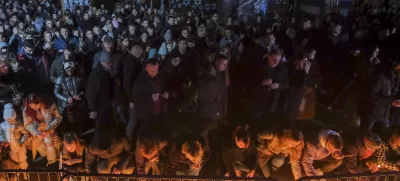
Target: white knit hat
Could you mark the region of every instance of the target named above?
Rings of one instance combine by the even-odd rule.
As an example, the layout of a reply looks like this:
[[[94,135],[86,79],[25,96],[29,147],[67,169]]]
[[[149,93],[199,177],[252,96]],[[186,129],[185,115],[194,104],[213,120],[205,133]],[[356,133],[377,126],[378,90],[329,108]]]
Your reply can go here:
[[[3,117],[5,121],[8,119],[16,119],[16,113],[14,109],[13,110],[13,105],[10,103],[6,104],[5,103],[4,108]]]

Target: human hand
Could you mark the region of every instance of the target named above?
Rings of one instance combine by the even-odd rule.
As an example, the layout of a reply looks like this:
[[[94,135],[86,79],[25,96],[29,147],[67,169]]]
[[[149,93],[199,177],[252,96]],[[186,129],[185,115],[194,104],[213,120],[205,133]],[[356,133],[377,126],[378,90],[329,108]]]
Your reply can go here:
[[[235,168],[236,177],[241,177],[242,175],[241,171],[236,169]]]
[[[332,155],[332,157],[338,160],[340,160],[344,158],[344,155],[340,152],[336,151],[338,152],[334,152]]]
[[[91,119],[95,119],[97,116],[97,112],[91,112],[90,111],[89,116]]]
[[[171,61],[172,65],[174,66],[178,66],[181,60],[178,56],[177,58],[173,58]]]
[[[77,100],[81,100],[80,96],[76,95],[72,97],[74,98],[73,99]]]
[[[305,67],[303,68],[306,73],[310,73],[309,72],[311,66],[311,62],[307,60],[308,61],[305,61],[303,66]]]
[[[153,101],[158,101],[159,99],[160,94],[159,93],[156,93],[152,94],[152,97]]]
[[[399,100],[395,100],[393,101],[392,102],[392,106],[395,107],[400,107],[400,101]]]
[[[9,147],[9,142],[6,141],[2,143],[2,145],[4,148]]]
[[[71,104],[69,105],[73,104],[73,99],[72,98],[68,98],[67,102],[69,103],[67,104]]]
[[[161,96],[165,99],[168,99],[169,95],[168,92],[164,92]]]
[[[269,86],[271,89],[278,89],[279,88],[279,84],[278,83],[274,83]]]
[[[121,174],[121,171],[119,169],[115,168],[114,168],[112,172],[112,174]]]
[[[371,161],[367,161],[366,164],[368,168],[371,173],[376,173],[379,169],[379,168],[378,164],[375,163]]]
[[[135,106],[135,104],[134,103],[130,103],[129,106],[132,110]]]
[[[272,80],[270,79],[264,79],[261,83],[262,86],[264,86],[272,84]]]
[[[254,177],[255,172],[256,171],[252,170],[248,172],[246,177]]]
[[[70,160],[66,160],[61,163],[63,163],[67,165],[73,165],[73,162]]]

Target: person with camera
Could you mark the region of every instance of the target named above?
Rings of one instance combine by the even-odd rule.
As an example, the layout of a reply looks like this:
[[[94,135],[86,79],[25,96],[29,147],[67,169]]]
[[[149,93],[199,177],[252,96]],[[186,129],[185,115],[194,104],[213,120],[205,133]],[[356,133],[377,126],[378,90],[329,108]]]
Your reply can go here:
[[[67,126],[71,131],[75,131],[76,134],[81,132],[81,124],[80,118],[85,114],[80,114],[81,111],[84,110],[84,83],[83,78],[77,75],[75,69],[76,71],[76,66],[74,62],[64,62],[63,69],[63,74],[59,76],[56,80],[54,90],[54,94],[58,101],[58,105],[60,112],[67,121],[69,125]]]

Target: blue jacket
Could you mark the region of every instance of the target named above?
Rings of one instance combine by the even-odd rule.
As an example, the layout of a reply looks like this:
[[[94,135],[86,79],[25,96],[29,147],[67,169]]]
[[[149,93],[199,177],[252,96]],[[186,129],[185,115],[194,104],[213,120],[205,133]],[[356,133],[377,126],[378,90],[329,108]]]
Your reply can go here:
[[[74,46],[78,45],[79,39],[77,37],[73,36],[72,37],[72,38],[68,40],[66,40],[61,37],[55,40],[54,42],[54,46],[57,51],[63,50],[68,46],[66,45],[70,44]]]

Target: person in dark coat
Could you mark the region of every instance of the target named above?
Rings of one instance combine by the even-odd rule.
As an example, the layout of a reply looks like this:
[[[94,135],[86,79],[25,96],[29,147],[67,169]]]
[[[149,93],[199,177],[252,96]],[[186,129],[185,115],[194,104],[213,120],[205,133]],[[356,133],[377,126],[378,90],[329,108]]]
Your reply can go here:
[[[231,131],[227,131],[223,138],[222,147],[221,152],[222,150],[222,157],[225,168],[227,172],[226,176],[233,177],[242,177],[242,176],[253,177],[254,175],[257,164],[255,156],[256,154],[256,148],[255,143],[251,141],[249,132],[247,126],[243,127],[244,126],[239,126]]]
[[[354,129],[347,131],[343,134],[344,140],[344,147],[343,151],[345,155],[349,155],[348,157],[344,158],[344,160],[347,170],[351,174],[358,174],[370,172],[374,173],[378,171],[379,168],[377,163],[374,160],[373,153],[374,155],[375,151],[381,147],[382,141],[378,135],[374,133],[368,133],[354,132]]]
[[[166,90],[165,83],[161,74],[159,74],[159,64],[157,59],[150,59],[145,62],[143,71],[139,75],[136,79],[133,86],[132,90],[131,99],[131,107],[133,106],[135,108],[137,120],[135,123],[132,123],[131,129],[134,130],[137,123],[143,125],[147,125],[152,123],[156,118],[162,114],[164,106],[169,97],[169,94]]]
[[[294,63],[294,67],[291,72],[290,79],[290,83],[288,91],[286,94],[286,98],[284,106],[284,112],[286,119],[287,117],[292,124],[297,120],[310,120],[314,118],[315,114],[315,90],[320,83],[319,68],[318,63],[314,60],[316,52],[313,48],[309,53],[299,55],[297,59]]]
[[[400,82],[400,62],[394,62],[392,66],[388,69],[379,69],[372,73],[367,83],[366,90],[366,94],[364,99],[360,105],[361,112],[361,120],[360,129],[363,131],[371,131],[375,124],[379,122],[378,129],[384,127],[388,128],[390,126],[389,121],[389,113],[391,107],[400,107],[400,100],[396,98],[398,94]]]
[[[111,120],[111,116],[112,104],[114,96],[114,83],[112,73],[112,64],[111,55],[106,52],[102,52],[102,53],[99,59],[100,63],[96,65],[96,66],[92,71],[90,75],[88,80],[86,94],[86,98],[88,106],[90,113],[90,118],[95,119],[96,121],[96,129],[104,128],[107,126],[107,122]]]
[[[267,54],[267,58],[259,68],[258,72],[256,69],[256,74],[254,78],[253,87],[252,115],[255,120],[260,119],[268,115],[273,115],[278,107],[278,103],[280,99],[281,91],[282,91],[288,88],[288,71],[286,65],[280,62],[282,57],[281,51],[277,49],[273,49]]]
[[[25,40],[24,45],[18,52],[18,57],[24,70],[28,70],[23,74],[24,86],[24,93],[30,93],[34,92],[39,93],[46,93],[50,90],[49,85],[50,87],[49,71],[50,67],[49,62],[46,56],[42,53],[35,51],[35,45],[32,40],[28,39],[29,40]]]
[[[116,133],[115,131],[109,130],[109,131],[101,133],[96,132],[90,144],[85,148],[86,154],[85,159],[85,163],[86,173],[111,174],[133,174],[133,155],[131,147],[127,138]]]
[[[195,176],[199,176],[199,173],[202,168],[202,165],[204,153],[204,143],[201,142],[201,140],[192,136],[187,137],[185,136],[180,138],[176,141],[171,144],[169,152],[168,160],[164,174],[173,176],[178,175]]]

